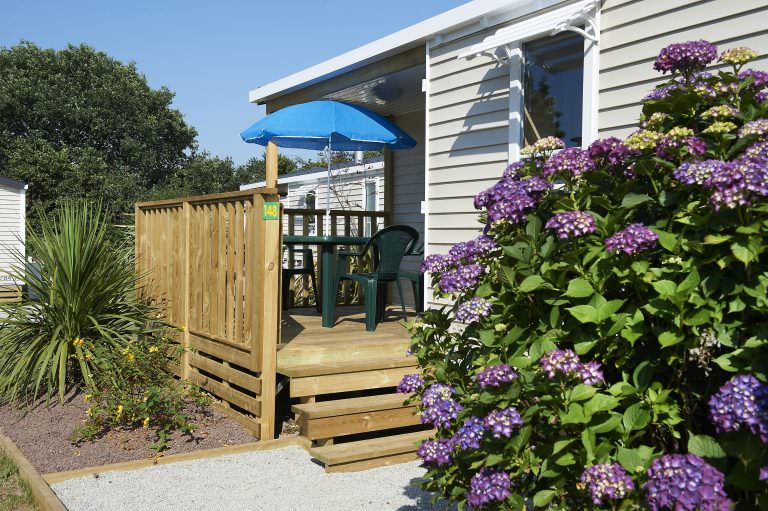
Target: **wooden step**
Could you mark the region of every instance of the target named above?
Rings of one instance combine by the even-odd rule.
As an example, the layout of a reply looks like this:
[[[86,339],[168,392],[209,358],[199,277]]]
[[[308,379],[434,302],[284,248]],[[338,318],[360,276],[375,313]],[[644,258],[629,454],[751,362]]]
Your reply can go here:
[[[318,395],[352,391],[393,387],[397,386],[405,375],[421,372],[417,366],[398,367],[368,370],[302,377],[290,377],[290,396],[295,397],[318,396]]]
[[[278,367],[286,367],[294,365],[317,364],[331,364],[354,361],[363,358],[367,359],[392,357],[397,358],[404,357],[410,345],[410,340],[401,336],[386,335],[366,340],[340,338],[333,334],[326,334],[322,336],[313,337],[311,341],[305,342],[298,340],[288,343],[278,351]]]
[[[312,440],[331,439],[343,436],[411,426],[420,424],[420,419],[416,412],[416,405],[404,405],[405,397],[399,393],[377,396],[373,396],[295,405],[292,410],[299,414],[300,435]]]
[[[292,405],[292,412],[305,415],[308,419],[314,419],[372,411],[386,410],[405,407],[404,402],[411,396],[402,394],[385,394],[379,395],[318,402]]]
[[[403,367],[416,366],[418,361],[413,356],[407,357],[401,353],[397,355],[370,357],[361,356],[354,359],[337,361],[319,362],[302,362],[281,360],[278,356],[277,373],[291,377],[303,377],[356,372]]]
[[[320,447],[310,448],[310,454],[325,465],[328,472],[349,472],[410,461],[417,459],[416,451],[420,443],[434,434],[433,430],[398,435]]]

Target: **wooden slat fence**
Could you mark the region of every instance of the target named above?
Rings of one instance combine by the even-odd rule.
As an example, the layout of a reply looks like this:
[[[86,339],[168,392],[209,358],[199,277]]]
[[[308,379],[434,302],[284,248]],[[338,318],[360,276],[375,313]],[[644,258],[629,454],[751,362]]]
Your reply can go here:
[[[263,439],[273,438],[274,432],[276,347],[279,341],[281,230],[279,220],[265,219],[262,214],[264,203],[278,201],[276,189],[261,189],[136,204],[136,238],[137,272],[146,275],[145,293],[162,306],[168,321],[182,329],[182,341],[186,349],[180,375],[219,398],[227,412]]]
[[[361,237],[371,236],[381,229],[389,225],[389,212],[379,211],[331,210],[330,235],[337,235]],[[288,235],[323,235],[325,231],[325,209],[315,209],[285,208],[283,222],[283,234]],[[314,292],[307,276],[301,275],[295,276],[290,288],[292,306],[305,307],[314,304]],[[342,282],[342,288],[337,298],[337,305],[348,305],[362,303],[362,292],[359,285],[350,281]],[[286,251],[284,264],[288,267],[305,264],[304,260],[298,262],[292,253]],[[319,279],[319,254],[318,247],[308,245],[303,248],[312,248],[315,259],[316,273]],[[348,249],[353,247],[339,247],[343,249]]]

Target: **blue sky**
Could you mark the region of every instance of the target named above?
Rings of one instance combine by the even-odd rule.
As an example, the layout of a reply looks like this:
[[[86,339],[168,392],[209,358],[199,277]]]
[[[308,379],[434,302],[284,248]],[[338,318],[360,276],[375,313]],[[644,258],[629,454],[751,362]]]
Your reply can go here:
[[[26,0],[6,3],[0,18],[0,46],[12,46],[24,38],[44,47],[62,48],[69,43],[86,43],[123,61],[134,60],[154,88],[164,85],[176,92],[175,105],[198,131],[200,147],[220,156],[231,156],[238,164],[261,152],[258,146],[242,143],[239,132],[264,114],[263,108],[247,103],[248,91],[464,3],[467,0],[390,0],[384,3],[361,0],[327,0],[323,2],[298,0],[237,2],[231,1],[171,1],[165,0],[121,2],[85,0],[57,1]]]

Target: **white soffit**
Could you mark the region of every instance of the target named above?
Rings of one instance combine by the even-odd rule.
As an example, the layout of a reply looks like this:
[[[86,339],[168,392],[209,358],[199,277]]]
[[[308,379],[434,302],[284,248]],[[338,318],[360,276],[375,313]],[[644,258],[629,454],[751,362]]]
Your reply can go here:
[[[281,95],[294,91],[356,68],[416,46],[434,37],[441,37],[448,32],[463,27],[472,27],[469,33],[497,23],[496,17],[505,18],[497,21],[505,21],[507,12],[513,13],[517,10],[532,12],[545,7],[555,0],[474,0],[353,50],[316,65],[260,87],[249,92],[249,102],[254,103],[263,103]]]
[[[536,14],[529,18],[512,24],[497,31],[458,56],[458,59],[470,58],[496,49],[506,45],[528,40],[547,33],[554,33],[566,30],[575,30],[586,37],[593,38],[584,31],[571,26],[573,23],[584,22],[590,23],[591,13],[599,4],[599,0],[582,0],[540,14]]]

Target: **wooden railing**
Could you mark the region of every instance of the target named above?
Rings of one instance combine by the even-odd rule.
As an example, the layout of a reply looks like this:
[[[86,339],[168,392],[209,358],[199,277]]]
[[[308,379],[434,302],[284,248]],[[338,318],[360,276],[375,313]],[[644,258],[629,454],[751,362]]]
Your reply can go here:
[[[180,375],[219,398],[227,413],[245,425],[262,439],[272,439],[274,434],[276,349],[279,339],[281,240],[279,215],[272,220],[265,207],[278,202],[277,190],[272,188],[258,189],[137,204],[135,212],[137,271],[146,277],[145,293],[164,309],[166,319],[182,331],[181,340],[186,348]]]
[[[331,210],[330,235],[361,237],[371,236],[381,229],[389,225],[389,213],[380,211],[344,210]],[[283,219],[283,235],[314,235],[323,236],[326,230],[325,219],[326,213],[324,209],[307,209],[285,208]],[[307,307],[314,303],[315,295],[306,276],[300,275],[295,277],[289,288],[292,306]],[[337,299],[337,304],[346,305],[361,303],[363,296],[359,285],[350,281],[344,281]],[[292,268],[298,263],[293,253],[287,251],[285,265]],[[308,245],[303,248],[312,247],[315,258],[314,265],[318,265],[318,252],[317,247]],[[353,261],[353,264],[366,264],[365,261]],[[305,261],[299,261],[298,264],[305,265]],[[351,247],[339,247],[346,250]]]

